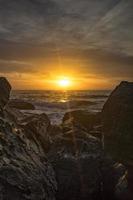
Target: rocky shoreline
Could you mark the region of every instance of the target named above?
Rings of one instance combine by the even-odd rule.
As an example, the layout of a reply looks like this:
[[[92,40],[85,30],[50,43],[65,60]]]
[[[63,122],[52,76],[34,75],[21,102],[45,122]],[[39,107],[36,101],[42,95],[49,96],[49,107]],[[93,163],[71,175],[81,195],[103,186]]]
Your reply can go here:
[[[131,192],[133,183],[132,174],[132,155],[133,151],[132,146],[133,136],[132,132],[133,128],[133,83],[123,82],[115,89],[106,102],[101,113],[94,114],[79,110],[66,113],[60,125],[52,125],[47,115],[44,113],[40,115],[32,114],[28,116],[21,112],[24,106],[34,109],[31,105],[25,102],[9,102],[11,87],[9,83],[5,78],[1,77],[0,80],[0,200],[56,200],[103,200],[107,199],[114,200],[128,200],[133,199]]]

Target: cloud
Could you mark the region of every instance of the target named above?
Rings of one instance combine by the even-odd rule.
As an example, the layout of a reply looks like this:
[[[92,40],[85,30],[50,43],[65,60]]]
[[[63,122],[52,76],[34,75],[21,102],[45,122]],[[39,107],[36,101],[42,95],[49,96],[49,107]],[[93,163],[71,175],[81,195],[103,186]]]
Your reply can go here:
[[[13,60],[0,60],[0,73],[35,73],[36,71],[32,64],[21,61]]]
[[[3,44],[4,49],[0,51],[0,72],[7,73],[5,72],[12,73],[10,72],[23,73],[39,74],[46,73],[53,73],[54,70],[59,68],[59,65],[66,68],[71,72],[71,70],[76,71],[80,71],[80,73],[85,72],[85,74],[95,74],[101,76],[112,77],[110,76],[117,77],[132,77],[133,71],[133,56],[128,56],[124,54],[118,54],[109,52],[104,50],[98,49],[85,50],[72,48],[70,49],[59,49],[53,48],[51,51],[51,48],[47,46],[47,48],[41,46],[37,46],[18,44],[13,44],[9,42],[7,46]],[[0,46],[1,48],[1,43]]]
[[[55,67],[59,68],[59,65],[65,66],[71,74],[72,71],[78,71],[85,79],[95,77],[101,79],[106,78],[109,80],[113,79],[114,81],[124,79],[132,80],[133,68],[133,25],[132,21],[133,17],[133,1],[129,0],[101,0],[103,1],[95,0],[23,0],[0,0],[0,73],[10,74],[13,78],[13,74],[17,74],[18,79],[21,79],[30,75],[36,77],[50,76],[54,71]],[[21,78],[20,74],[24,74]]]
[[[0,3],[1,12],[0,13],[0,25],[1,29],[0,34],[0,38],[4,40],[8,40],[14,42],[38,45],[43,45],[47,44],[59,46],[63,48],[79,47],[83,49],[96,48],[107,49],[114,52],[119,53],[123,53],[129,55],[133,55],[132,34],[133,29],[133,25],[132,21],[133,15],[132,8],[133,10],[133,2],[130,0],[125,1],[121,0],[104,0],[100,1],[96,0],[70,0],[72,1],[64,0],[25,0],[27,1],[15,0],[12,1],[8,0],[1,0]]]

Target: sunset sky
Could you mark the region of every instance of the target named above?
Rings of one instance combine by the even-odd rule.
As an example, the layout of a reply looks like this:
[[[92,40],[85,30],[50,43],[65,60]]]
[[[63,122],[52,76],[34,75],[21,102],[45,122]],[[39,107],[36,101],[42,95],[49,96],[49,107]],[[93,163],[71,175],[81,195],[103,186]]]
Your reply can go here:
[[[133,0],[0,0],[0,75],[8,78],[14,89],[59,89],[59,85],[54,82],[63,77],[68,77],[72,83],[70,89],[110,89],[123,80],[133,81]]]

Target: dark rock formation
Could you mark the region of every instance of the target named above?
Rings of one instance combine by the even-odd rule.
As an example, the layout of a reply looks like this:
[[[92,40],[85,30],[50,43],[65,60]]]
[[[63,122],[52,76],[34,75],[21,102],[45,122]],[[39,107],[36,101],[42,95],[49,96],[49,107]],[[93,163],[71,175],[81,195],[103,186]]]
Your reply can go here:
[[[0,119],[0,177],[0,199],[3,200],[7,199],[8,200],[28,200],[26,199],[36,200],[36,199],[40,200],[44,199],[49,200],[53,200],[55,195],[56,183],[54,176],[54,173],[52,168],[48,162],[45,156],[45,152],[40,144],[28,139],[22,131],[18,131],[9,124],[6,120]]]
[[[107,199],[113,199],[115,192],[118,183],[120,178],[125,175],[126,170],[121,174],[118,175],[113,161],[109,158],[105,156],[102,147],[100,140],[90,135],[84,131],[75,127],[72,129],[56,136],[54,141],[48,154],[48,156],[54,168],[58,185],[57,200],[68,200],[66,199],[74,200],[79,200],[83,199],[88,200],[99,200],[104,198]],[[123,180],[126,181],[126,179]],[[122,189],[125,190],[125,188]]]
[[[27,138],[30,138],[28,139],[38,142],[38,140],[41,145],[42,143],[42,145],[46,152],[47,151],[48,151],[50,143],[50,138],[49,131],[50,127],[51,127],[49,118],[48,117],[44,112],[43,114],[39,115],[33,115],[23,119],[20,124],[21,127],[23,128]]]
[[[106,149],[110,151],[113,155],[119,157],[119,159],[126,160],[130,159],[129,160],[133,158],[133,107],[133,83],[125,82],[121,82],[121,84],[114,90],[105,104],[103,108],[102,115],[103,130],[105,137],[105,145]]]
[[[100,114],[101,113],[90,113],[86,111],[80,110],[74,110],[76,111],[72,111],[65,114],[63,120],[63,125],[67,124],[68,122],[70,125],[70,120],[72,125],[73,126],[77,125],[79,127],[88,131],[91,131],[95,126],[99,125],[101,121]]]
[[[4,107],[7,103],[9,99],[11,88],[10,84],[9,83],[6,79],[7,78],[1,77],[0,78],[0,109]]]
[[[12,99],[14,100],[10,100],[8,104],[9,107],[14,108],[21,110],[35,110],[35,106],[32,104],[28,102],[16,99]]]
[[[30,133],[30,137],[28,136],[29,132],[25,129],[22,130],[21,128],[18,129],[19,125],[17,126],[12,122],[16,122],[17,114],[13,115],[13,112],[7,110],[3,112],[3,108],[7,102],[9,96],[10,86],[6,80],[2,78],[0,81],[1,85],[0,86],[0,90],[1,94],[0,99],[0,105],[3,113],[0,118],[0,200],[51,200],[55,200],[55,193],[57,188],[54,171],[52,167],[49,163],[45,155],[45,152],[42,144],[38,138],[34,136],[34,131]],[[31,127],[33,131],[37,125],[39,131],[44,131],[47,129],[47,125],[46,120],[43,123],[43,129],[41,129],[41,125],[42,121],[41,120],[47,117],[43,115],[41,119],[39,117],[40,123],[35,120],[31,122]]]
[[[5,118],[11,122],[16,124],[17,126],[20,122],[21,123],[22,120],[26,118],[26,115],[24,113],[17,109],[9,107],[10,106],[6,105],[3,112],[5,113],[3,113]]]

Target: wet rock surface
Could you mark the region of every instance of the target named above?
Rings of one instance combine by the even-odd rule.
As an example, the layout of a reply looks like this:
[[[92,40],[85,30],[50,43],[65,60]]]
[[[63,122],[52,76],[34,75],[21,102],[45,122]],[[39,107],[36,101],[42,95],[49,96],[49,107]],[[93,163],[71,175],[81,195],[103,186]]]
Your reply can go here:
[[[125,82],[120,82],[122,83],[118,86],[116,88],[109,97],[103,108],[102,115],[103,130],[105,137],[105,144],[108,150],[113,154],[120,159],[124,160],[133,159],[133,83]]]

